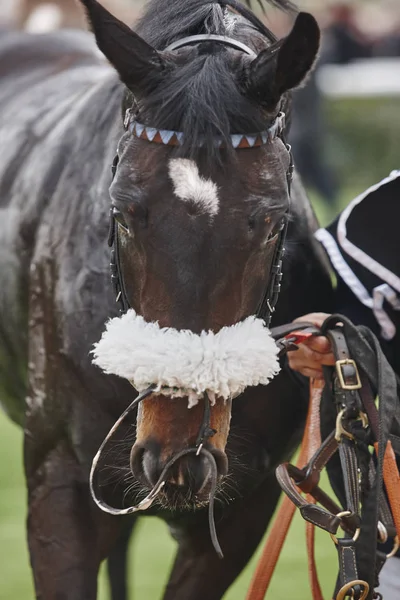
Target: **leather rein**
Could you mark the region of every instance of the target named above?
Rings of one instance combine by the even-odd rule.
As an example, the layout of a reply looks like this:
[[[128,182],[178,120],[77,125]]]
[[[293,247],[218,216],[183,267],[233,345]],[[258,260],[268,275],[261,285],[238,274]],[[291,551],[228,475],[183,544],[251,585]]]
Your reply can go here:
[[[325,380],[311,380],[309,410],[299,458],[296,466],[285,462],[276,469],[277,480],[286,496],[270,533],[245,600],[263,600],[267,591],[296,507],[306,521],[308,559],[311,591],[313,600],[323,600],[315,564],[314,547],[315,526],[328,532],[335,544],[338,554],[339,573],[333,596],[334,600],[343,600],[349,597],[359,600],[383,598],[375,589],[379,583],[379,574],[385,562],[395,554],[399,547],[400,519],[400,478],[394,451],[400,454],[400,438],[392,432],[394,423],[400,429],[398,380],[384,356],[377,340],[367,328],[355,326],[343,316],[333,315],[327,319],[320,330],[311,327],[302,331],[295,331],[296,323],[292,323],[292,331],[279,342],[285,352],[313,335],[326,335],[330,341],[337,362],[334,368],[325,368]],[[339,455],[343,485],[341,493],[343,508],[318,486],[321,472],[336,454]],[[321,443],[321,427],[326,430],[326,423],[335,423],[334,428]],[[384,543],[389,539],[393,539],[391,551],[379,549],[376,543]],[[340,526],[346,534],[342,539],[336,535]],[[375,395],[379,395],[379,410],[375,404]]]

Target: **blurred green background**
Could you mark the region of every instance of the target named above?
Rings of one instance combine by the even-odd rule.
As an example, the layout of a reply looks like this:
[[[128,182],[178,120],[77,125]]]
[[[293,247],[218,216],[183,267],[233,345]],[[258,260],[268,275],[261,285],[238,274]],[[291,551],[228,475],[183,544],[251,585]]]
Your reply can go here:
[[[326,101],[325,106],[326,121],[328,125],[328,138],[326,146],[326,154],[328,162],[336,169],[342,189],[341,200],[341,205],[346,205],[351,198],[351,193],[358,194],[368,187],[376,183],[395,169],[400,169],[399,147],[400,133],[400,99],[396,98],[374,97],[376,98],[350,98]]]
[[[326,114],[329,125],[329,137],[327,145],[327,159],[336,168],[341,184],[340,203],[335,207],[327,207],[310,189],[310,195],[322,224],[326,223],[356,195],[385,176],[393,169],[400,167],[398,148],[400,136],[399,99],[351,99],[330,101],[326,103]],[[0,600],[32,600],[34,596],[25,539],[26,495],[22,471],[22,432],[0,413],[0,543],[2,557],[0,564]],[[130,548],[130,585],[134,598],[141,600],[156,600],[160,598],[174,556],[174,543],[170,538],[164,523],[154,518],[143,518]],[[288,539],[268,596],[274,600],[285,600],[294,597],[305,600],[310,597],[305,554],[304,523],[298,516]],[[331,593],[336,573],[336,553],[328,534],[318,533],[317,538],[318,565],[326,597]],[[225,596],[225,600],[243,600],[255,563],[254,558],[243,574]],[[103,569],[100,575],[100,600],[105,600],[109,597],[106,578]]]

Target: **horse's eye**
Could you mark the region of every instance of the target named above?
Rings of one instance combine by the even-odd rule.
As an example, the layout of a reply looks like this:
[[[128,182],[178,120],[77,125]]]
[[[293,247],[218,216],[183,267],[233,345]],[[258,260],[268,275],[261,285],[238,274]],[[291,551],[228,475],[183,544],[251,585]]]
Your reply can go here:
[[[129,229],[124,217],[120,210],[118,210],[115,206],[113,209],[113,217],[122,228],[125,232],[129,233]]]

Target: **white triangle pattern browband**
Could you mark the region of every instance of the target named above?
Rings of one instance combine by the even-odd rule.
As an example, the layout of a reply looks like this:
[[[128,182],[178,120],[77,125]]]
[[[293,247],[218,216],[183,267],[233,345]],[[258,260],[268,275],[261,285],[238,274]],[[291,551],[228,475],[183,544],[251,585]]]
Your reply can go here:
[[[150,142],[173,146],[181,146],[184,142],[184,133],[175,131],[159,129],[147,126],[137,122],[134,117],[132,109],[128,109],[125,118],[125,128],[134,136],[140,139]],[[233,134],[229,135],[233,149],[242,149],[258,147],[264,145],[282,135],[285,128],[285,113],[280,111],[271,127],[265,131],[251,134]],[[225,144],[225,140],[217,136],[214,140],[215,147],[222,148]]]

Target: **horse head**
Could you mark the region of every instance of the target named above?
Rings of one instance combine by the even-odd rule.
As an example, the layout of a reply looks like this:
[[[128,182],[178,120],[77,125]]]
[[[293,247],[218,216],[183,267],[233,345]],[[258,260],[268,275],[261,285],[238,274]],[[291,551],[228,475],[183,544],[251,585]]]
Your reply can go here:
[[[131,324],[145,335],[147,363],[142,363],[142,378],[161,362],[165,353],[175,354],[178,372],[187,362],[196,363],[195,346],[202,343],[203,360],[209,344],[225,356],[235,344],[239,353],[251,340],[251,315],[255,315],[271,277],[273,261],[289,209],[290,193],[287,181],[292,159],[284,140],[283,112],[289,107],[288,92],[302,83],[316,60],[320,36],[318,25],[310,14],[300,13],[289,36],[279,41],[243,6],[228,2],[214,4],[198,0],[187,0],[180,15],[168,16],[168,7],[148,11],[135,33],[93,0],[82,0],[98,45],[126,85],[126,130],[118,145],[118,163],[110,191],[113,213],[114,239],[118,252],[118,273]],[[225,449],[229,432],[232,390],[212,395],[207,434],[202,443],[208,454],[185,451],[196,446],[208,401],[189,384],[189,390],[178,385],[159,386],[154,394],[140,402],[137,420],[137,437],[131,453],[131,468],[136,478],[147,488],[154,486],[168,461],[178,456],[167,475],[163,493],[169,506],[200,505],[207,499],[210,487],[210,455],[214,457],[220,479],[228,472]],[[131,325],[126,320],[118,332],[122,338]]]

